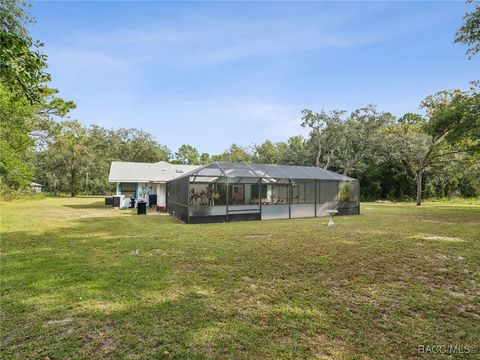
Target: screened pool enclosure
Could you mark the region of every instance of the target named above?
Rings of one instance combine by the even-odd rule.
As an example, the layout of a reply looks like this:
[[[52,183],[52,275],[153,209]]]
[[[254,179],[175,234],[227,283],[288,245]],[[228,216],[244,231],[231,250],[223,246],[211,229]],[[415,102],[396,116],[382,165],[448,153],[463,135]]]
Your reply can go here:
[[[218,222],[240,220],[283,219],[327,216],[327,210],[337,209],[339,215],[350,215],[359,214],[359,185],[358,180],[316,167],[215,162],[193,170],[169,182],[167,188],[167,209],[170,214],[187,223]]]

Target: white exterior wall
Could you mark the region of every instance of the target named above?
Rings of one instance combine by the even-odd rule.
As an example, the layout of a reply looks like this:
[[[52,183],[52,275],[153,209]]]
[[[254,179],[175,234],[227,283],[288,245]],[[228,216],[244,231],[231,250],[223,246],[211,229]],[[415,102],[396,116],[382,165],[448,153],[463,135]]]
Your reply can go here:
[[[156,185],[157,203],[158,206],[166,206],[166,183],[160,183]]]
[[[138,182],[135,183],[136,187],[136,198],[138,201],[141,197],[142,187],[146,187],[150,189],[150,194],[157,194],[157,206],[166,206],[166,183],[152,183]],[[117,183],[117,190],[116,192],[118,196],[124,190],[120,191],[123,183]],[[147,196],[145,200],[148,200],[148,196]]]

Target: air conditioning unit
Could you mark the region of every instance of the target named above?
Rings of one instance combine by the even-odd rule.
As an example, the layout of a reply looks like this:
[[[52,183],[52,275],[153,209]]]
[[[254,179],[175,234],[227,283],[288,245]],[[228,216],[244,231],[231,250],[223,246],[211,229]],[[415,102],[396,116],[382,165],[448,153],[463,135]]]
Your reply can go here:
[[[113,208],[118,209],[122,208],[124,204],[124,201],[125,195],[117,195],[113,196]]]

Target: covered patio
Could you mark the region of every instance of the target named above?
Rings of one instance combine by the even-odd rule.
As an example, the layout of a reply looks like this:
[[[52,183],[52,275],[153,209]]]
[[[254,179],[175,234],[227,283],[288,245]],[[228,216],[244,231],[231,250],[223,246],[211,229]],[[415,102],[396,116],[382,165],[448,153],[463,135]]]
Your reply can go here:
[[[350,215],[359,214],[359,185],[358,180],[317,167],[215,162],[190,171],[170,181],[167,186],[167,212],[187,223],[220,222],[224,221],[279,219],[314,217],[327,216],[327,210],[338,210],[338,215]]]

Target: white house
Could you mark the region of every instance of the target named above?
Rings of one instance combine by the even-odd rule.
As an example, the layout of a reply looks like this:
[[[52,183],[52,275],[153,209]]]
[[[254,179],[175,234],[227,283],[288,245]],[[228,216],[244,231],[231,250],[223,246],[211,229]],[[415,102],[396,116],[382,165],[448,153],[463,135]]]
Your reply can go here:
[[[44,186],[38,183],[32,182],[30,183],[30,187],[33,192],[40,193],[42,192],[42,187]]]
[[[163,161],[155,163],[123,162],[116,161],[111,163],[109,178],[109,183],[116,183],[116,195],[124,195],[129,198],[133,196],[137,199],[144,198],[148,198],[149,194],[157,194],[157,205],[164,208],[166,207],[166,184],[173,179],[199,167],[200,166],[189,165],[173,164]]]

